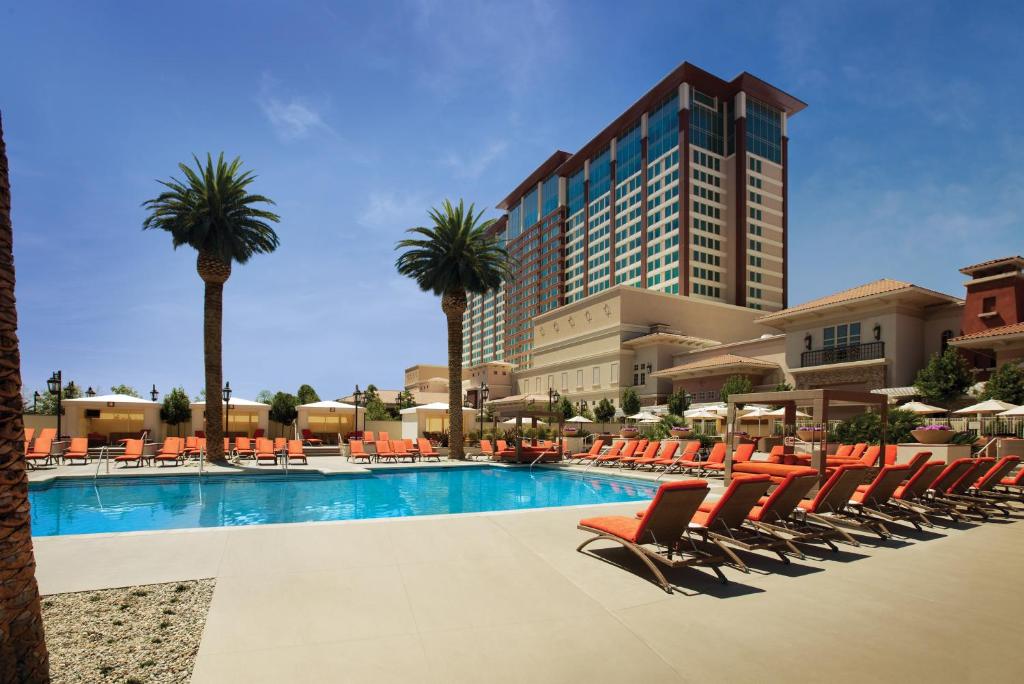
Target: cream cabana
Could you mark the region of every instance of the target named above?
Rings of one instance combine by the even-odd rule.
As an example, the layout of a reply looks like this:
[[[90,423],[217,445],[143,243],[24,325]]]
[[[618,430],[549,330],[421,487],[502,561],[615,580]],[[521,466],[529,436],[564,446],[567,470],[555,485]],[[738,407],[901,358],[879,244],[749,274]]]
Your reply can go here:
[[[264,435],[268,434],[270,405],[241,398],[231,397],[229,403],[225,410],[228,419],[226,436],[247,436],[252,437],[257,429],[262,429]],[[205,423],[205,401],[191,403],[193,430],[203,430]]]
[[[426,432],[447,432],[449,424],[448,416],[449,412],[449,404],[440,402],[435,402],[403,409],[399,412],[402,419],[402,439],[415,439],[422,436]],[[476,416],[477,410],[470,408],[463,408],[463,417],[464,431],[469,431],[474,416]]]
[[[365,412],[364,407],[359,407],[357,416],[355,405],[336,401],[319,401],[297,406],[297,426],[300,431],[306,429],[326,443],[336,443],[339,434],[343,437],[354,431],[359,419]]]
[[[90,436],[92,443],[111,443],[126,437],[137,437],[142,430],[149,430],[151,440],[162,437],[162,426],[159,416],[160,404],[146,399],[119,394],[96,396],[62,400],[65,415],[63,431],[72,436]]]

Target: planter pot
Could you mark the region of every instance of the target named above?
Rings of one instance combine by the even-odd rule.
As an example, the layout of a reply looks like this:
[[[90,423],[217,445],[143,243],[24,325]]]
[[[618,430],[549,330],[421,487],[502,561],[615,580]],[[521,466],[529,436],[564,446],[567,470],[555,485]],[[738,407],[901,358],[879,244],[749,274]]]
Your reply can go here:
[[[954,430],[928,430],[919,429],[911,431],[912,436],[916,439],[918,443],[925,444],[945,444],[949,442],[955,434]]]
[[[564,427],[562,431],[563,436],[569,437],[576,436],[579,432],[579,428],[573,427]]]
[[[623,438],[634,438],[638,436],[639,432],[638,428],[622,428],[619,432],[619,436]]]
[[[671,427],[670,432],[673,437],[680,438],[685,438],[690,436],[693,432],[691,428]]]
[[[798,429],[796,433],[798,438],[806,442],[818,441],[821,437],[823,433],[821,431],[817,431],[804,429]]]

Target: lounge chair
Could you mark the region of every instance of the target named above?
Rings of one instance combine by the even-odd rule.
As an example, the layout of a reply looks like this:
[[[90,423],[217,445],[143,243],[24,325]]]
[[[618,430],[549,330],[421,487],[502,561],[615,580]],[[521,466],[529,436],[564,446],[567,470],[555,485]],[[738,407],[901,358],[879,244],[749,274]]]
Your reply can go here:
[[[421,460],[426,460],[431,459],[440,462],[441,458],[441,454],[435,450],[433,446],[427,438],[418,438],[417,443]]]
[[[371,454],[365,451],[363,441],[359,440],[349,439],[349,451],[348,460],[351,462],[357,459],[364,460],[369,464],[371,461]]]
[[[319,446],[323,444],[323,441],[319,438],[315,437],[310,429],[305,428],[301,430],[302,439],[301,441],[308,445],[313,446]]]
[[[838,466],[812,500],[805,499],[798,503],[798,509],[805,519],[825,528],[826,532],[839,536],[852,545],[859,546],[859,542],[835,524],[842,521],[851,498],[865,478],[868,468],[859,462]],[[801,530],[806,533],[808,538],[825,539],[824,535],[814,535],[812,527],[806,527]]]
[[[365,443],[374,443],[375,439],[373,431],[366,431],[363,433],[363,437],[362,441]]]
[[[599,439],[595,439],[590,449],[586,452],[582,452],[574,454],[570,457],[569,461],[578,460],[581,464],[585,461],[588,461],[596,459],[604,445],[604,440]]]
[[[702,472],[712,471],[724,474],[725,468],[726,444],[724,442],[715,444],[708,459],[702,466]],[[754,444],[740,444],[736,448],[733,454],[733,463],[740,463],[750,461],[755,449]]]
[[[391,449],[390,441],[385,439],[379,439],[374,442],[376,461],[381,462],[386,459],[397,462],[397,458],[395,454]]]
[[[115,457],[113,461],[124,463],[126,468],[129,463],[136,463],[139,468],[144,464],[143,455],[143,441],[139,439],[127,439],[125,442],[125,449],[124,453]]]
[[[1021,459],[1017,456],[1010,455],[1000,458],[990,469],[968,488],[968,495],[991,499],[1005,500],[1014,498],[995,491],[994,487],[1019,465]]]
[[[390,440],[391,451],[394,455],[396,462],[408,459],[409,462],[415,462],[415,455],[408,448],[404,440],[397,439],[399,440]]]
[[[88,464],[89,459],[88,448],[88,437],[75,437],[71,439],[68,449],[62,454],[62,458],[65,462],[79,460],[83,461],[83,464]]]
[[[638,461],[649,459],[655,459],[660,447],[660,440],[653,440],[648,443],[646,448],[639,456],[625,457],[620,458],[617,462],[619,467],[633,467]]]
[[[644,457],[639,459],[632,464],[634,468],[648,467],[653,470],[656,465],[666,465],[672,463],[679,446],[679,442],[675,441],[669,441],[664,443],[660,451],[649,457]]]
[[[44,428],[40,430],[38,435],[36,435],[36,440],[41,439],[49,439],[51,442],[51,446],[53,441],[57,440],[56,428]]]
[[[943,492],[937,489],[934,493],[938,499],[950,503],[971,515],[977,515],[985,519],[991,514],[998,512],[1005,516],[1009,516],[1009,511],[1003,503],[992,498],[986,498],[972,493],[973,486],[980,478],[980,474],[985,473],[996,467],[996,459],[992,457],[982,457],[973,459],[975,463],[973,469],[968,471]]]
[[[187,436],[183,438],[184,440],[182,455],[186,459],[197,457],[199,453],[199,438],[195,436]]]
[[[608,451],[603,454],[590,459],[591,463],[600,466],[606,464],[612,464],[626,457],[632,457],[635,453],[640,442],[636,440],[622,441],[614,443]]]
[[[803,558],[803,554],[795,544],[800,543],[810,543],[817,540],[824,541],[834,552],[838,549],[827,538],[821,539],[816,531],[800,531],[793,516],[799,504],[818,482],[818,471],[808,467],[798,467],[785,476],[769,495],[761,498],[758,503],[747,515],[747,524],[760,531],[786,542],[785,546],[798,557]]]
[[[376,442],[377,441],[382,441],[380,440],[390,441],[389,433],[386,431],[379,431],[378,434]]]
[[[862,492],[859,487],[851,496],[851,505],[846,508],[853,514],[854,520],[885,538],[892,536],[883,522],[908,521],[920,530],[920,521],[918,516],[912,514],[892,501],[896,491],[907,479],[912,470],[910,464],[893,464],[882,467],[870,484]]]
[[[484,439],[480,439],[480,450],[477,454],[468,456],[467,457],[477,461],[477,457],[484,457],[485,460],[492,460],[494,453],[494,448],[490,440]]]
[[[928,504],[925,498],[932,482],[937,478],[946,465],[944,461],[930,461],[921,466],[909,479],[898,487],[894,493],[892,499],[893,503],[917,514],[920,520],[928,521],[930,516],[942,515],[948,513],[945,508],[937,508]]]
[[[153,461],[160,463],[161,467],[166,463],[172,463],[176,466],[182,461],[183,451],[183,439],[176,437],[167,437],[164,441],[157,453],[153,457]]]
[[[1020,467],[1015,474],[1002,478],[999,482],[993,485],[993,491],[1003,494],[1015,500],[1024,501],[1024,467]]]
[[[672,592],[671,586],[656,563],[672,568],[700,565],[710,566],[723,583],[727,581],[719,566],[723,559],[704,550],[699,545],[707,545],[706,531],[690,528],[690,523],[709,490],[707,482],[699,479],[662,484],[642,517],[638,519],[621,516],[607,516],[582,519],[578,525],[578,529],[595,534],[576,547],[580,552],[595,541],[604,540],[620,544],[641,559],[656,577],[661,587],[668,593]]]
[[[277,465],[278,454],[274,447],[272,440],[264,438],[259,438],[255,440],[254,458],[257,465],[261,465],[265,461],[270,461],[270,465]]]
[[[38,461],[42,461],[43,465],[49,465],[52,461],[51,451],[52,447],[52,438],[40,436],[35,438],[31,447],[25,454],[25,459],[31,468],[35,468]]]
[[[308,458],[304,451],[304,445],[302,440],[292,439],[294,440],[286,440],[286,445],[285,458],[287,458],[289,462],[301,460],[303,463],[308,465]]]
[[[684,469],[683,463],[696,463],[695,458],[699,452],[701,444],[699,440],[694,440],[686,443],[683,450],[679,455],[675,455],[675,449],[670,450],[666,449],[669,453],[663,452],[655,462],[652,468],[660,466],[666,474],[674,469]]]
[[[853,445],[844,444],[840,444],[837,449],[833,456],[837,458],[849,458],[853,450]]]
[[[868,446],[866,443],[858,443],[853,446],[849,456],[852,460],[858,460],[862,457]]]
[[[239,459],[250,458],[254,458],[255,452],[251,439],[247,437],[236,437],[234,452]]]

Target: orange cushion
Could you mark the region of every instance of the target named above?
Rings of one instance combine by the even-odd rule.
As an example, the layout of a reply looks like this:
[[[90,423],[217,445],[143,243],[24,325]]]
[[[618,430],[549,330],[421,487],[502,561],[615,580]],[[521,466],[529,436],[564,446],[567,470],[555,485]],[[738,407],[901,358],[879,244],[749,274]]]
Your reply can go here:
[[[580,525],[594,529],[614,535],[631,542],[636,542],[638,529],[642,521],[624,516],[604,516],[580,520]]]

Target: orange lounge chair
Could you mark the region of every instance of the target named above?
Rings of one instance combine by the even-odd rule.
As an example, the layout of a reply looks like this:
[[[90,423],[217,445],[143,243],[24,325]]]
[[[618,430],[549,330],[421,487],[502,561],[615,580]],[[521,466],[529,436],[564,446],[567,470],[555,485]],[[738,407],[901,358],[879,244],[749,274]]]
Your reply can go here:
[[[725,459],[727,450],[726,444],[724,442],[715,444],[708,459],[702,466],[702,471],[714,471],[724,474],[725,468]],[[736,448],[733,454],[733,463],[740,463],[750,461],[753,454],[755,445],[751,444],[740,444]]]
[[[418,438],[417,443],[419,451],[419,455],[422,460],[432,459],[436,461],[440,462],[441,458],[441,454],[435,450],[433,446],[427,438]]]
[[[993,485],[993,490],[1015,500],[1024,500],[1024,466],[1017,470],[1016,474],[1002,478],[999,482]]]
[[[931,514],[940,513],[949,517],[955,521],[959,520],[964,511],[962,508],[956,506],[954,501],[944,498],[945,493],[958,481],[977,470],[978,466],[975,459],[969,458],[961,458],[947,464],[927,487],[922,504],[930,509]]]
[[[837,458],[850,458],[853,450],[853,445],[844,444],[840,444],[837,449],[833,456]]]
[[[57,439],[56,428],[42,428],[36,438],[37,439],[49,439],[51,443]]]
[[[578,460],[581,464],[585,461],[590,461],[596,459],[600,453],[604,445],[604,440],[599,439],[595,439],[590,449],[586,452],[577,453],[572,455],[569,460]]]
[[[383,440],[390,441],[390,439],[389,435],[387,431],[378,431],[377,441],[379,441]]]
[[[199,452],[199,438],[195,436],[184,436],[183,457],[186,458],[190,458],[198,456]]]
[[[805,518],[823,527],[840,536],[851,545],[859,546],[859,542],[836,524],[843,521],[843,517],[853,495],[866,476],[868,468],[860,463],[853,463],[838,466],[813,499],[801,501],[797,506]]]
[[[624,457],[633,457],[639,443],[636,439],[629,441],[621,441],[614,443],[608,451],[603,454],[591,459],[592,464],[600,465],[613,463]]]
[[[302,440],[286,440],[286,447],[285,456],[289,462],[301,460],[303,463],[308,465],[308,458],[304,451],[304,445]]]
[[[920,529],[919,521],[907,511],[891,501],[896,491],[907,479],[912,470],[910,464],[893,464],[882,467],[870,484],[862,491],[858,488],[851,496],[851,504],[846,510],[851,520],[875,532],[882,538],[892,537],[884,522],[897,522],[903,520],[911,522],[916,528]]]
[[[793,523],[793,515],[799,504],[817,483],[819,474],[814,468],[800,467],[791,471],[768,496],[762,497],[747,516],[747,523],[757,529],[785,542],[785,547],[802,559],[804,554],[796,547],[795,543],[810,543],[816,540],[816,533],[807,534],[796,529]],[[827,538],[822,540],[833,551],[839,550]]]
[[[363,441],[359,440],[349,440],[349,450],[348,461],[354,461],[357,459],[365,460],[367,463],[371,463],[371,454],[365,451]]]
[[[257,438],[255,442],[254,457],[257,465],[261,465],[265,461],[270,461],[270,465],[277,465],[278,454],[274,447],[272,440],[264,438]]]
[[[853,460],[859,460],[863,455],[868,446],[867,443],[856,443],[850,453],[849,458]]]
[[[153,460],[162,466],[166,463],[172,463],[176,466],[181,462],[183,453],[183,439],[175,437],[166,437],[158,452],[153,456]]]
[[[319,446],[323,444],[323,440],[314,436],[311,430],[305,428],[301,430],[302,440],[305,444],[312,446]]]
[[[113,460],[116,462],[123,462],[127,468],[128,463],[135,462],[140,468],[143,464],[143,441],[139,439],[127,439],[125,442],[125,450],[123,454],[116,456]]]
[[[992,457],[981,457],[968,460],[974,460],[973,468],[969,470],[952,484],[944,490],[934,486],[933,498],[954,506],[970,515],[976,515],[986,520],[991,513],[1000,513],[1007,517],[1010,513],[1002,504],[991,499],[985,499],[971,494],[972,485],[978,481],[980,473],[986,473],[996,466],[996,459]]]
[[[88,464],[89,457],[88,450],[88,437],[75,437],[71,439],[69,447],[61,456],[65,462],[69,461],[80,460],[85,464]]]
[[[247,437],[236,437],[234,452],[239,459],[248,458],[254,458],[255,452],[251,439]]]
[[[897,488],[893,495],[893,502],[898,505],[918,515],[919,519],[928,522],[928,516],[932,516],[946,514],[946,510],[942,508],[937,508],[927,505],[925,498],[931,484],[945,468],[946,464],[942,461],[930,461],[921,467],[904,483]]]
[[[26,462],[33,468],[37,467],[36,462],[41,460],[44,465],[49,465],[52,461],[51,451],[52,447],[52,438],[40,436],[36,437],[30,449],[25,455]]]
[[[374,442],[376,460],[380,462],[386,459],[397,462],[397,457],[391,450],[390,441],[385,439],[379,439]]]
[[[973,497],[979,497],[994,504],[1000,502],[1014,499],[1015,497],[1000,493],[995,490],[995,486],[999,483],[1012,471],[1019,465],[1021,458],[1011,455],[1003,457],[998,461],[968,489],[967,494]]]
[[[652,469],[657,465],[671,464],[674,460],[675,454],[679,446],[679,442],[675,441],[664,442],[660,451],[652,456],[641,458],[633,463],[633,468],[648,467]]]
[[[374,431],[365,431],[363,434],[363,443],[375,443]]]
[[[390,440],[391,448],[391,452],[394,454],[396,462],[408,459],[409,462],[415,462],[415,454],[408,450],[407,446],[404,440]]]
[[[660,440],[653,440],[648,443],[646,448],[639,456],[625,457],[620,458],[617,462],[619,467],[634,467],[637,462],[647,459],[655,459],[660,447]]]
[[[578,529],[594,534],[576,548],[580,552],[595,541],[604,540],[620,544],[641,559],[656,577],[661,587],[668,593],[672,593],[672,587],[656,563],[672,568],[700,565],[710,566],[723,583],[727,581],[719,566],[723,559],[699,548],[698,543],[707,544],[706,531],[691,529],[690,523],[709,490],[707,482],[698,479],[662,484],[650,505],[639,519],[622,516],[604,516],[579,520]]]
[[[683,450],[677,457],[675,454],[675,449],[667,450],[668,454],[663,452],[657,461],[655,461],[654,466],[661,466],[666,474],[673,469],[682,469],[681,464],[685,462],[694,462],[694,459],[699,452],[701,442],[698,440],[688,441],[684,446]]]
[[[480,450],[477,454],[473,456],[473,460],[477,460],[478,457],[484,457],[485,460],[491,460],[494,455],[494,449],[490,440],[484,439],[480,439]]]

